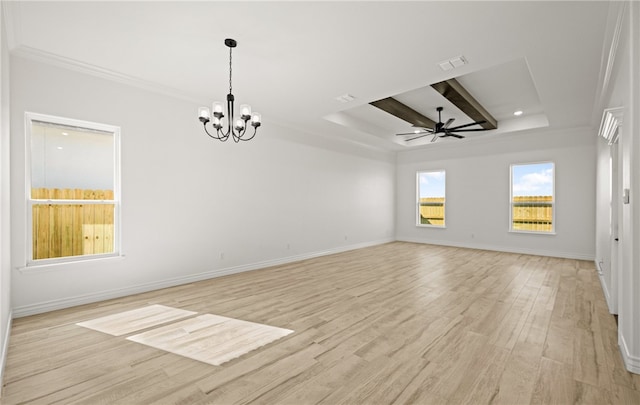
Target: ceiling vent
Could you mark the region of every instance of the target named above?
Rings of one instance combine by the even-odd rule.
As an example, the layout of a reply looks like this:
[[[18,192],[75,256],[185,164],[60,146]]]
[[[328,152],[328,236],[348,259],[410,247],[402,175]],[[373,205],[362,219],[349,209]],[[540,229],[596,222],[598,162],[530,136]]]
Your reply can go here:
[[[461,55],[451,59],[440,62],[438,64],[443,71],[448,71],[468,63],[465,57]]]
[[[347,103],[352,101],[356,98],[352,95],[348,94],[346,94],[336,97],[336,100],[342,103]]]

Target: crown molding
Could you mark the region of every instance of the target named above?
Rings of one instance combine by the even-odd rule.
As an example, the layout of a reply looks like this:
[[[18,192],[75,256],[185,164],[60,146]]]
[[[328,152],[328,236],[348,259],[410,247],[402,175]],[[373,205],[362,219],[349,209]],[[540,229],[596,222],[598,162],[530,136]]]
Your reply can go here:
[[[448,153],[455,152],[457,157],[470,156],[477,156],[482,153],[490,154],[497,153],[499,147],[507,147],[511,144],[530,141],[533,137],[538,138],[542,136],[555,138],[556,142],[542,144],[538,149],[572,147],[579,145],[595,145],[597,129],[590,126],[579,126],[568,128],[550,128],[546,127],[536,128],[509,133],[484,135],[459,141],[437,144],[426,145],[397,152],[400,161],[409,162],[424,160],[428,156],[438,160]]]
[[[9,51],[15,47],[19,40],[20,28],[18,24],[20,13],[20,3],[12,1],[2,1],[0,4],[2,11],[2,23],[4,27],[4,35],[6,35],[6,40]]]
[[[612,30],[611,39],[608,49],[608,54],[606,46],[603,50],[600,76],[600,80],[594,106],[594,121],[600,114],[606,101],[605,99],[609,90],[611,77],[616,61],[616,56],[624,23],[627,10],[627,2],[610,2],[610,11],[613,7],[617,7],[616,13],[616,21]]]
[[[609,83],[615,62],[616,55],[619,44],[624,20],[624,16],[626,11],[627,5],[624,1],[619,9],[612,39],[606,64],[602,87],[604,92],[609,87]]]
[[[205,104],[207,103],[184,92],[177,89],[162,85],[101,67],[69,58],[64,57],[35,48],[20,45],[13,48],[10,52],[11,56],[15,56],[65,69],[134,87],[197,104]]]
[[[16,56],[65,69],[124,84],[152,92],[172,97],[197,104],[206,104],[206,102],[180,90],[104,68],[77,60],[61,56],[22,44],[21,35],[21,5],[19,1],[2,1],[1,5],[8,48],[11,56]]]
[[[10,57],[17,57],[84,74],[134,87],[158,94],[182,100],[197,105],[207,105],[208,101],[195,97],[177,89],[155,83],[90,64],[69,58],[64,57],[38,49],[26,46],[18,46],[10,51]],[[336,143],[348,144],[363,149],[367,149],[374,154],[378,154],[382,153],[386,160],[392,152],[381,148],[352,140],[347,140],[343,138],[336,137],[331,139]],[[307,133],[305,129],[291,126],[281,122],[272,122],[286,128],[293,129],[300,132]],[[312,141],[309,139],[305,144],[317,146],[323,142],[316,140]],[[295,141],[300,141],[299,137],[295,137]]]

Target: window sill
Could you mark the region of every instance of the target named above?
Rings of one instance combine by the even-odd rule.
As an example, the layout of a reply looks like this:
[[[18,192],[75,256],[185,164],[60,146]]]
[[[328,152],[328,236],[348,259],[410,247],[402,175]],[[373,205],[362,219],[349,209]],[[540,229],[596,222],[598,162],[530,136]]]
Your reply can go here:
[[[542,235],[548,235],[555,236],[556,232],[555,231],[551,232],[537,231],[514,230],[510,230],[507,232],[515,234],[523,234]]]
[[[416,227],[423,228],[429,228],[442,229],[446,229],[446,226],[433,225],[421,224],[416,224]]]
[[[42,263],[32,263],[25,266],[16,268],[19,272],[25,274],[47,272],[57,270],[68,269],[69,266],[84,265],[94,262],[117,261],[125,259],[125,255],[121,254],[113,255],[94,257],[80,258],[72,260],[58,261]]]

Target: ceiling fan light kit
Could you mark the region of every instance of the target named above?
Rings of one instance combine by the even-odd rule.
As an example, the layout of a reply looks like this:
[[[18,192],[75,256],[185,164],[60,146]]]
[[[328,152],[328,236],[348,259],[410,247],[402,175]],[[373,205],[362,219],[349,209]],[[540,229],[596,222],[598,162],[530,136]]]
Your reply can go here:
[[[240,116],[236,117],[234,114],[234,106],[235,98],[232,92],[232,51],[237,45],[237,41],[233,39],[227,38],[224,42],[229,49],[229,93],[226,98],[227,104],[226,108],[227,116],[227,127],[226,131],[222,131],[223,125],[222,120],[225,116],[223,112],[223,104],[220,102],[214,102],[210,111],[208,107],[200,107],[198,111],[199,119],[203,124],[204,129],[208,136],[223,142],[227,141],[230,137],[237,143],[241,141],[250,141],[256,134],[257,128],[261,126],[262,119],[260,114],[256,112],[252,113],[250,105],[246,104],[240,105]],[[216,131],[216,135],[212,135],[207,129],[206,124],[210,122]],[[253,132],[250,136],[245,137],[247,129],[250,124],[254,128]]]

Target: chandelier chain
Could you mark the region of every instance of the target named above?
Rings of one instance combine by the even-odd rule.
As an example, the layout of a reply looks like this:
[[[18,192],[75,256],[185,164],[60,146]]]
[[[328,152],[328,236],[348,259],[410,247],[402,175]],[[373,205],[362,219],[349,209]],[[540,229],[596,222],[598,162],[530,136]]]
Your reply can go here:
[[[230,54],[229,59],[229,94],[232,94],[232,49],[230,46],[229,50]]]

